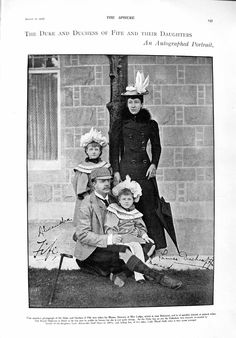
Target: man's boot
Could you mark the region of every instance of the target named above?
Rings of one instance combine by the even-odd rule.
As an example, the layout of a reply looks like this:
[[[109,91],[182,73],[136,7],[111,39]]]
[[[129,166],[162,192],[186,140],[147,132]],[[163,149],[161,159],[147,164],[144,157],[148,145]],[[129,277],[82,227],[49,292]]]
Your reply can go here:
[[[164,274],[150,268],[134,255],[132,255],[129,259],[126,264],[128,268],[132,271],[140,272],[141,273],[147,276],[152,278],[156,281],[163,286],[173,289],[177,289],[181,287],[182,286],[182,282],[169,277],[165,275]]]

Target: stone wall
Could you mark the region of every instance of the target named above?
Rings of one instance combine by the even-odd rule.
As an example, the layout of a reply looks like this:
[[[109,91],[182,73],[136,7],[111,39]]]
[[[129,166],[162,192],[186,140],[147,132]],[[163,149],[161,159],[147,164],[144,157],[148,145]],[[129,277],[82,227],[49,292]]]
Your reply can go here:
[[[213,253],[214,203],[214,179],[213,120],[212,85],[212,58],[202,57],[147,56],[128,56],[128,63],[129,83],[133,83],[137,70],[143,71],[145,75],[149,74],[150,78],[149,94],[145,98],[145,105],[150,111],[154,119],[159,123],[162,148],[160,163],[157,172],[157,178],[161,194],[171,203],[180,248],[190,254],[204,254],[209,255]],[[68,222],[62,222],[64,228],[73,216],[74,194],[71,184],[72,170],[84,157],[84,151],[79,146],[80,136],[94,126],[106,135],[109,127],[109,116],[106,105],[110,98],[109,66],[107,57],[102,55],[60,55],[60,64],[61,164],[61,170],[33,170],[28,172],[28,206],[30,255],[38,247],[37,240],[37,231],[32,231],[45,223],[49,229],[49,223],[58,224],[62,218]],[[53,240],[52,230],[44,232],[49,245]],[[175,252],[173,245],[169,242],[169,252]],[[108,161],[108,148],[103,157]],[[67,230],[72,232],[69,225]],[[62,250],[57,248],[58,252]]]

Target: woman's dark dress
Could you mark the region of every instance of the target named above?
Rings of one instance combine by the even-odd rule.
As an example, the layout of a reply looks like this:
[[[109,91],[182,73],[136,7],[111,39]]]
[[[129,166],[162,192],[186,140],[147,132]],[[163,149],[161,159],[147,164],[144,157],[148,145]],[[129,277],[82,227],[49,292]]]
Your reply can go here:
[[[119,172],[123,181],[126,175],[130,175],[131,179],[137,181],[140,185],[142,189],[142,196],[140,200],[136,205],[137,209],[144,214],[143,219],[146,225],[148,231],[148,235],[155,241],[156,249],[165,248],[166,246],[166,242],[164,230],[155,211],[156,205],[156,190],[153,182],[154,178],[147,180],[146,173],[151,163],[155,164],[157,168],[161,152],[161,149],[158,125],[156,121],[151,120],[150,113],[145,109],[141,109],[139,113],[133,116],[127,109],[125,112],[121,121],[115,122],[112,128],[110,140],[111,154],[111,158],[110,160],[113,172]],[[152,160],[150,161],[146,148],[149,139],[151,143],[151,148]]]

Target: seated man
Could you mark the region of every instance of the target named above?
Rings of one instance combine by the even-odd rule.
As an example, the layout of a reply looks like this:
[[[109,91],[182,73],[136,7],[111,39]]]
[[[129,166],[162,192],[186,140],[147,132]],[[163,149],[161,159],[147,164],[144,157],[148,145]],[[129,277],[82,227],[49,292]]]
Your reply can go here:
[[[124,286],[124,277],[130,273],[135,271],[141,273],[160,284],[167,287],[174,289],[181,287],[182,283],[150,268],[133,254],[127,246],[120,244],[122,239],[121,235],[115,234],[104,234],[104,224],[106,208],[110,202],[110,185],[111,177],[110,172],[106,167],[93,170],[90,177],[94,190],[91,194],[85,197],[80,206],[78,213],[75,236],[73,237],[77,239],[74,255],[77,259],[78,264],[82,266],[84,264],[94,266],[115,276],[112,280],[119,286]]]

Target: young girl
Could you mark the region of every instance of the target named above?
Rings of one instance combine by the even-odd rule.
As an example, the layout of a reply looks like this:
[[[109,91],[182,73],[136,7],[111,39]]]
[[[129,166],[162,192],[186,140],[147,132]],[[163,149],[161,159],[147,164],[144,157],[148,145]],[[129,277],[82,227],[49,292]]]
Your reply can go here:
[[[155,248],[154,241],[148,237],[146,226],[142,219],[142,214],[135,208],[134,203],[138,201],[142,193],[140,185],[136,182],[131,180],[129,176],[127,175],[125,180],[114,187],[112,191],[114,196],[118,198],[118,203],[113,203],[108,206],[106,218],[104,226],[105,233],[119,234],[122,235],[122,244],[126,244],[137,257],[143,261],[147,260],[150,255],[154,252]],[[141,283],[145,282],[144,275],[135,272],[135,280]]]
[[[103,167],[110,168],[110,164],[102,160],[101,157],[103,148],[107,146],[107,141],[105,137],[100,132],[95,129],[91,128],[89,132],[81,136],[80,142],[80,146],[83,147],[87,156],[84,161],[80,163],[77,167],[74,168],[74,176],[72,182],[73,187],[75,192],[76,200],[75,211],[78,210],[79,206],[86,195],[89,194],[91,189],[90,184],[89,176],[91,172],[95,169]],[[73,220],[75,227],[77,222],[78,213],[74,212],[74,216]]]

